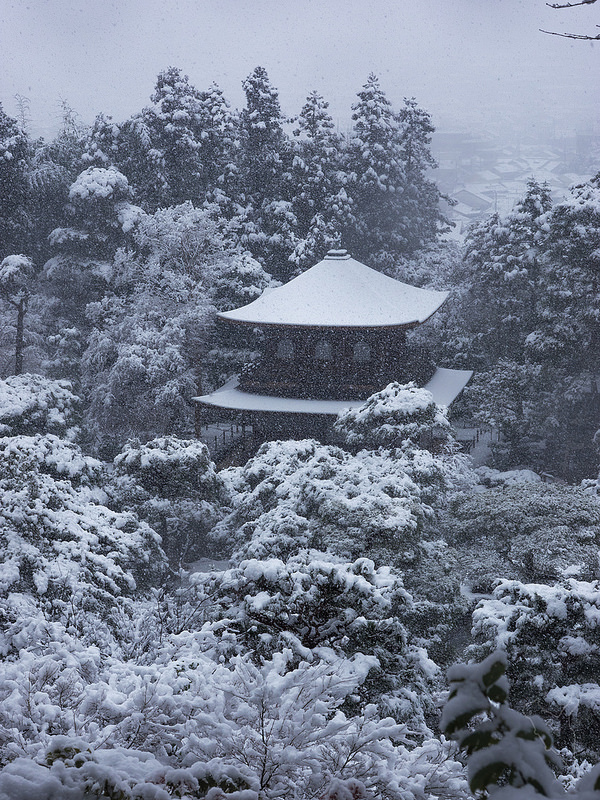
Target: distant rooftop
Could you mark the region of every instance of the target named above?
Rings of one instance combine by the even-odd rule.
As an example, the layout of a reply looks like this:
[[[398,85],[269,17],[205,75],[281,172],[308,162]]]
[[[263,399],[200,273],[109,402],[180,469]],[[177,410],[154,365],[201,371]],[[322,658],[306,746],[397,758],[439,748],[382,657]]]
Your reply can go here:
[[[218,314],[222,319],[249,324],[306,327],[374,328],[381,327],[413,327],[426,321],[446,300],[448,293],[414,287],[391,278],[355,260],[344,250],[330,250],[323,260],[283,286],[265,291],[259,298],[240,308]]]

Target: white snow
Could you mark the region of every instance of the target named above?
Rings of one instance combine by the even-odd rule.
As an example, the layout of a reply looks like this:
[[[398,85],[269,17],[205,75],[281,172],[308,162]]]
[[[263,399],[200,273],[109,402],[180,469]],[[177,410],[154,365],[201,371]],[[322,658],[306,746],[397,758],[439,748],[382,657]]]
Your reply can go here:
[[[98,199],[104,199],[113,198],[118,193],[126,194],[129,190],[129,185],[126,177],[114,167],[105,168],[90,167],[81,173],[70,187],[69,196],[71,200],[76,198],[84,200],[89,198]]]
[[[448,292],[432,291],[407,285],[374,270],[339,251],[338,255],[329,255],[323,260],[286,284],[263,294],[251,303],[237,309],[218,314],[223,319],[254,324],[297,326],[357,327],[414,326],[426,321],[446,300]]]

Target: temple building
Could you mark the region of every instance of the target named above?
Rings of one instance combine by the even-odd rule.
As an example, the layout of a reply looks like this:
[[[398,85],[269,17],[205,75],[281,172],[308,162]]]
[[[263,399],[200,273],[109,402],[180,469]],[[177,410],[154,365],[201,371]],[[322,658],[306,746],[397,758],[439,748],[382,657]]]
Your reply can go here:
[[[431,391],[437,404],[449,406],[462,390],[472,375],[472,371],[437,368],[426,352],[407,342],[407,332],[428,320],[447,299],[448,293],[414,287],[393,279],[358,262],[343,250],[331,250],[322,261],[281,287],[266,290],[260,297],[244,307],[218,314],[222,324],[251,327],[262,338],[262,356],[245,367],[241,374],[214,392],[197,398],[199,423],[204,424],[217,418],[235,418],[244,425],[251,425],[256,442],[279,438],[315,437],[325,442],[331,441],[332,422],[342,409],[358,406],[369,396],[393,381],[404,383],[412,381]]]

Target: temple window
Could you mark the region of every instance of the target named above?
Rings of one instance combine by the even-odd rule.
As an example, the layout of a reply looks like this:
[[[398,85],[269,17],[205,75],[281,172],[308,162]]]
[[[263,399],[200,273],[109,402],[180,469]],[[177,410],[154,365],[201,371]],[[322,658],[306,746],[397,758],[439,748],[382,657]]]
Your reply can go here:
[[[371,357],[371,349],[369,344],[365,341],[361,340],[354,345],[353,352],[353,361],[363,363],[370,361]]]
[[[326,361],[332,360],[333,356],[332,347],[330,342],[326,339],[322,339],[318,341],[315,347],[315,357],[317,360]]]
[[[293,358],[294,354],[294,346],[292,341],[288,338],[284,338],[278,342],[276,354],[278,359],[284,359],[288,360]]]

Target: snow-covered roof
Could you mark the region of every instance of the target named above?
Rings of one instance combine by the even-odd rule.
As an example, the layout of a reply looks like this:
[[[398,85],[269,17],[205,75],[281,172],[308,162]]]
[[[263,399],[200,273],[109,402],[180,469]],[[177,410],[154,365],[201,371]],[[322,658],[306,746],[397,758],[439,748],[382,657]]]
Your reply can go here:
[[[474,373],[470,370],[458,370],[438,367],[432,378],[424,387],[432,393],[434,401],[439,405],[445,406],[449,406],[456,398],[465,387]]]
[[[362,406],[364,400],[331,400],[287,398],[249,393],[239,389],[237,378],[233,378],[219,389],[209,395],[193,398],[199,404],[235,411],[257,411],[288,414],[292,413],[337,416],[342,410]],[[449,406],[466,385],[472,375],[472,371],[437,368],[434,375],[424,388],[431,392],[434,401],[440,405]]]
[[[355,260],[344,250],[329,252],[323,260],[283,286],[265,291],[259,298],[240,308],[218,314],[222,319],[258,325],[359,328],[370,327],[411,327],[426,321],[446,300],[448,292],[434,291],[410,286],[378,272]]]

